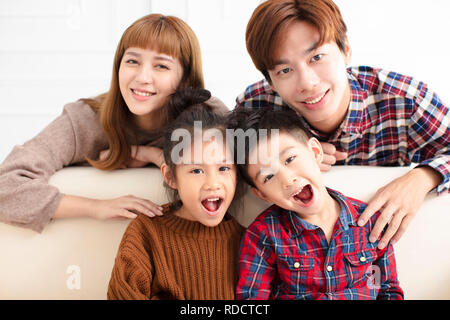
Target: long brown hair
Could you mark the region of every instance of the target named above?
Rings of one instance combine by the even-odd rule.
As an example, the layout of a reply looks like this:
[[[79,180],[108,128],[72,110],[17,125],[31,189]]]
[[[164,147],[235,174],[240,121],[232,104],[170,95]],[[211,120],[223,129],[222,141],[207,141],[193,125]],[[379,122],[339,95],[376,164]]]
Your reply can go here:
[[[183,67],[183,76],[178,88],[190,87],[204,89],[204,83],[200,47],[197,37],[189,26],[182,20],[173,16],[165,16],[161,14],[150,14],[139,19],[126,29],[117,47],[115,55],[111,83],[109,91],[93,99],[82,99],[87,103],[99,114],[100,123],[108,138],[110,153],[104,160],[98,160],[86,159],[92,166],[104,170],[114,170],[130,160],[131,154],[130,131],[136,131],[131,120],[132,116],[120,92],[118,74],[122,58],[126,50],[130,47],[135,47],[153,50],[169,55],[178,59]],[[175,115],[169,114],[172,110],[162,107],[164,123],[160,123],[162,128]]]

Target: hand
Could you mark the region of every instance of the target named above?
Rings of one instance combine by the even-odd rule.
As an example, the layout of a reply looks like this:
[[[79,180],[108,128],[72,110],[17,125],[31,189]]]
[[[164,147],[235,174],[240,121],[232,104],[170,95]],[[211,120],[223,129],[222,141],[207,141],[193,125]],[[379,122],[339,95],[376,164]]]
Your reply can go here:
[[[378,239],[386,225],[389,225],[378,245],[379,250],[385,248],[391,239],[391,245],[399,240],[416,214],[423,202],[427,193],[438,185],[441,178],[438,172],[428,167],[420,167],[412,170],[403,176],[396,179],[385,186],[379,189],[369,202],[367,207],[361,215],[358,221],[358,226],[363,226],[375,212],[381,210],[381,214],[378,218],[373,228],[369,237],[369,242],[374,242]]]
[[[344,152],[337,151],[334,145],[325,142],[321,142],[322,147],[323,151],[323,159],[321,165],[320,163],[320,168],[322,172],[325,172],[330,170],[332,165],[333,165],[338,161],[344,160],[348,157],[348,153]]]
[[[138,168],[146,166],[149,163],[153,163],[159,167],[164,162],[164,158],[162,149],[156,147],[148,146],[141,146],[131,145],[131,157],[130,161],[126,164],[120,166],[121,169],[128,168]],[[99,159],[102,160],[106,158],[109,154],[110,150],[106,148],[106,150],[101,151],[99,155]]]
[[[144,214],[150,217],[159,216],[163,215],[162,209],[163,208],[146,199],[139,198],[131,195],[121,197],[107,200],[95,200],[94,208],[92,208],[94,213],[94,218],[102,220],[118,218],[124,218],[133,219],[137,217],[137,214]]]

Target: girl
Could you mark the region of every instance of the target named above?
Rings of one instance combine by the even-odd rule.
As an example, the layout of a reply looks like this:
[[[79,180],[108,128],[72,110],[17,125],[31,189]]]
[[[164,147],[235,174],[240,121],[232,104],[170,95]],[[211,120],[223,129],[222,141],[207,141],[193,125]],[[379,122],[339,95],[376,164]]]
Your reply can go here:
[[[100,219],[117,218],[135,218],[137,212],[152,216],[162,214],[161,208],[150,201],[132,196],[126,196],[115,199],[97,200],[61,194],[58,189],[48,184],[49,177],[65,166],[87,163],[102,170],[144,166],[150,163],[160,166],[163,162],[161,129],[176,117],[181,110],[172,110],[164,107],[169,96],[179,87],[204,88],[200,50],[197,38],[189,26],[179,18],[158,14],[151,14],[136,21],[124,33],[118,45],[115,56],[110,91],[92,99],[83,99],[65,106],[63,113],[38,135],[21,146],[16,146],[0,167],[0,221],[32,229],[40,233],[51,218],[88,216]],[[219,110],[228,110],[218,99],[209,99],[208,104]]]
[[[164,207],[166,215],[151,219],[147,216],[141,215],[130,223],[123,237],[117,254],[108,289],[108,299],[234,299],[234,290],[236,282],[236,266],[240,240],[244,230],[227,212],[233,198],[241,195],[240,191],[235,193],[237,182],[236,169],[226,147],[220,139],[207,139],[206,134],[212,130],[221,136],[225,136],[224,117],[216,113],[204,102],[207,97],[200,91],[176,93],[171,101],[172,104],[180,104],[179,109],[183,109],[184,105],[191,105],[190,109],[184,111],[166,133],[164,151],[165,163],[160,167],[166,186],[173,191],[172,202]],[[178,132],[184,132],[183,140],[191,141],[179,152]],[[199,120],[203,128],[200,134],[194,130]],[[201,152],[196,154],[194,150],[200,146]]]

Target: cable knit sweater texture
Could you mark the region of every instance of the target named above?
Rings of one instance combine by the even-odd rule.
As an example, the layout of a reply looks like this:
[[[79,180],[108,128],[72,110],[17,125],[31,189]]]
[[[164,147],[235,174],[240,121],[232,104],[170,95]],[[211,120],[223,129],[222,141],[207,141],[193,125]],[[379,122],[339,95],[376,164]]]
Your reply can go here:
[[[164,206],[164,216],[152,218],[140,215],[129,224],[120,244],[112,272],[107,295],[108,299],[132,300],[151,299],[203,300],[218,299],[234,299],[237,276],[237,269],[240,241],[245,229],[237,223],[234,218],[227,214],[222,222],[217,227],[207,227],[198,222],[186,220],[168,212],[168,206]]]
[[[74,165],[87,165],[86,157],[97,159],[101,151],[109,148],[106,135],[101,127],[97,113],[87,104],[81,100],[65,105],[63,113],[52,122],[35,137],[23,144],[15,147],[0,166],[0,221],[10,224],[31,229],[37,232],[41,232],[51,219],[61,200],[64,195],[55,187],[48,184],[49,178],[57,171],[67,166]],[[153,143],[148,133],[140,131],[137,144],[161,146],[161,142]],[[212,97],[207,103],[222,112],[228,111],[227,107],[217,98]]]

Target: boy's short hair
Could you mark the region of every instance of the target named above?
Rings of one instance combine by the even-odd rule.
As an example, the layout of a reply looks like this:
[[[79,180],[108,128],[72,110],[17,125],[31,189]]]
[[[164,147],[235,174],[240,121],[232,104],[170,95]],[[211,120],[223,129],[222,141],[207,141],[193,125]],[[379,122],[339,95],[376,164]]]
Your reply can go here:
[[[262,139],[269,138],[272,130],[276,129],[280,132],[287,133],[302,143],[306,143],[312,136],[309,131],[305,128],[304,124],[295,111],[287,107],[272,106],[264,108],[256,109],[245,107],[238,107],[229,115],[227,128],[231,129],[235,131],[242,129],[244,133],[252,132],[256,133],[255,145],[251,145],[252,136],[246,135],[247,139],[245,142],[244,157],[237,153],[242,152],[236,137],[233,144],[234,148],[233,154],[234,154],[236,166],[240,175],[245,182],[252,187],[256,188],[252,178],[248,175],[249,155]],[[268,135],[260,135],[261,129]]]
[[[274,68],[275,64],[274,59],[274,51],[278,46],[279,36],[288,26],[297,21],[303,21],[308,23],[317,28],[320,35],[318,46],[333,40],[336,43],[342,52],[345,52],[347,27],[344,22],[339,9],[331,0],[267,0],[260,4],[255,10],[247,25],[246,34],[246,46],[256,68],[263,73],[264,76],[270,83],[271,81],[268,71]]]

